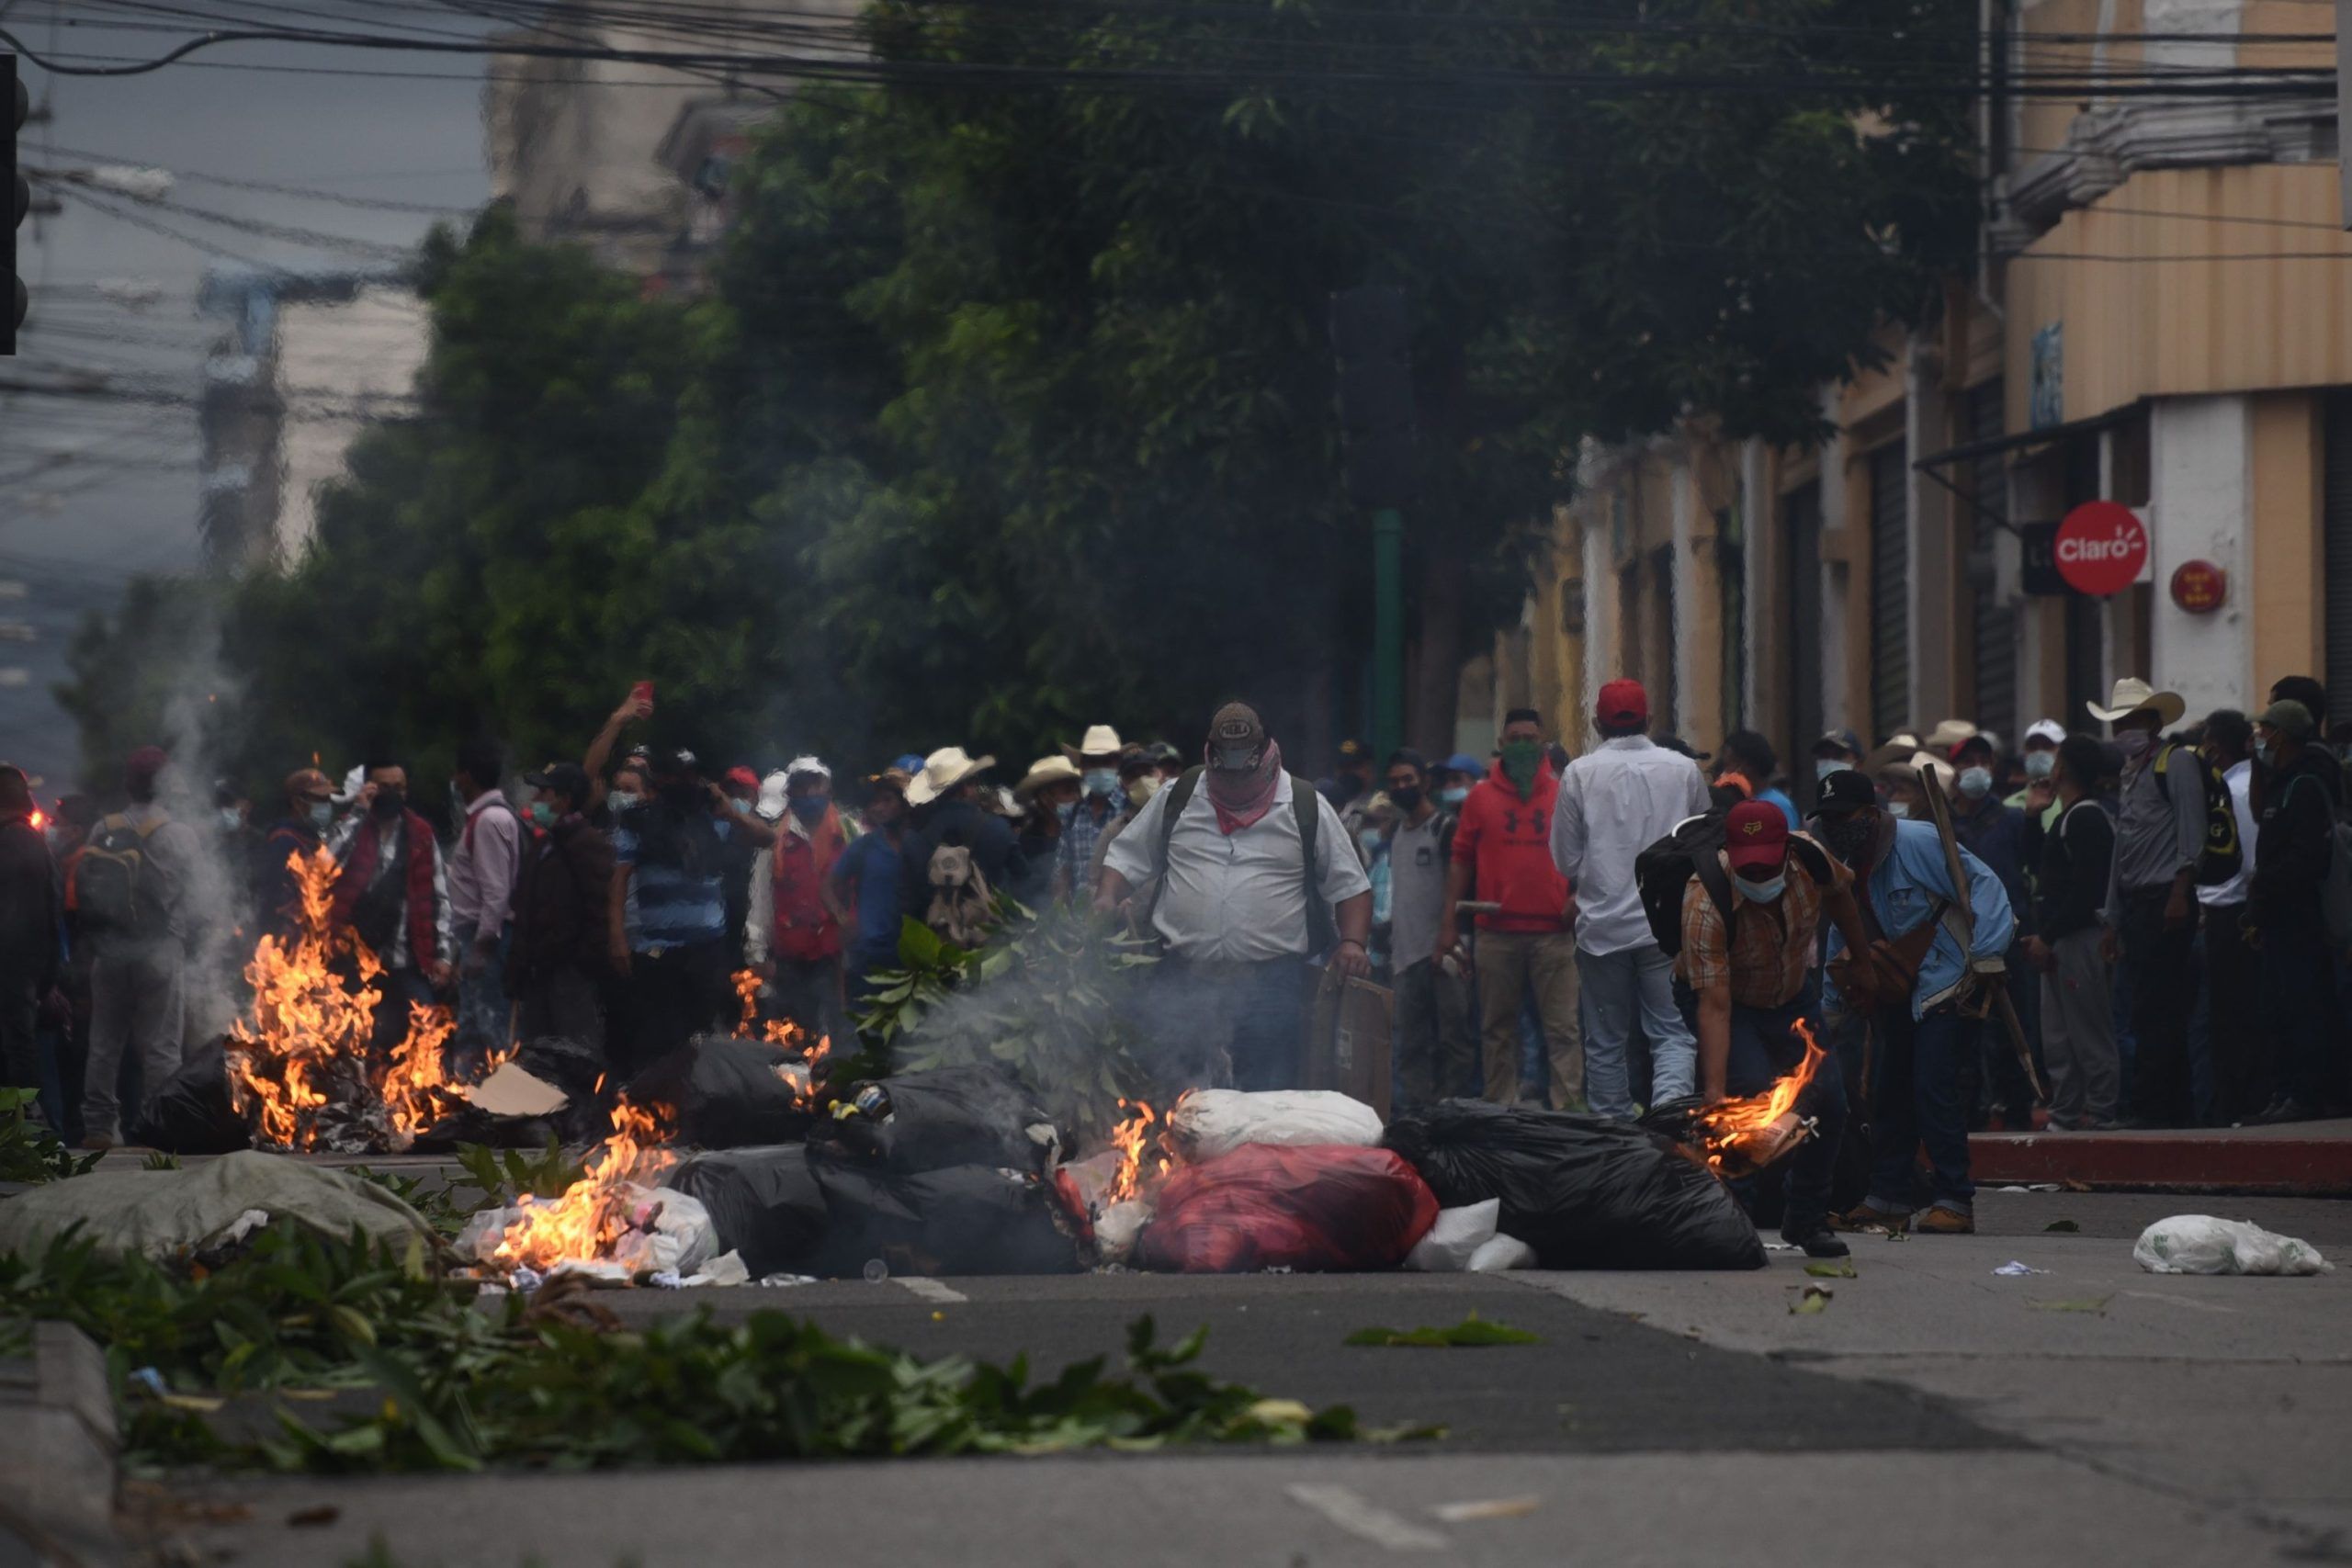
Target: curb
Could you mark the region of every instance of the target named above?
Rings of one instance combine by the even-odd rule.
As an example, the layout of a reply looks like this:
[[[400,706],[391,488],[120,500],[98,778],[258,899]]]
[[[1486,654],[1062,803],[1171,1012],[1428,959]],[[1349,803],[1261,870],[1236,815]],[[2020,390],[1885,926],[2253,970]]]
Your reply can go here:
[[[1972,1176],[1982,1184],[2083,1183],[2093,1189],[2201,1190],[2302,1196],[2352,1196],[2352,1138],[2247,1137],[2218,1134],[1974,1134],[1969,1137]]]
[[[115,1529],[119,1436],[103,1355],[92,1341],[69,1324],[39,1321],[33,1325],[30,1358],[0,1361],[0,1428],[8,1431],[8,1462],[0,1468],[0,1561],[40,1564],[43,1568],[107,1568],[123,1561]]]

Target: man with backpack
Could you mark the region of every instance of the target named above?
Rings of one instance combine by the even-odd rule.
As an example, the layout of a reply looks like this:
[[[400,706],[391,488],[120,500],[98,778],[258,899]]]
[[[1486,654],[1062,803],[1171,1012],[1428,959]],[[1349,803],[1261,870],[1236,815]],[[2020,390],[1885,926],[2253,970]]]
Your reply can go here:
[[[2027,840],[2038,858],[2032,934],[2022,942],[2027,968],[2041,975],[2042,1036],[2050,1092],[2050,1127],[2065,1131],[2113,1131],[2119,1108],[2120,1060],[2114,1032],[2115,999],[2111,965],[2100,956],[2099,913],[2110,881],[2114,827],[2095,793],[2104,764],[2099,743],[2087,735],[2068,737],[2057,750],[2050,783],[2059,814],[2046,830],[2038,811],[2028,818]]]
[[[91,1041],[85,1078],[85,1148],[105,1149],[120,1144],[125,1127],[118,1076],[127,1053],[138,1063],[142,1101],[158,1093],[182,1063],[185,1024],[184,964],[189,921],[189,879],[201,850],[194,831],[157,805],[158,785],[169,761],[162,749],[149,745],[133,751],[125,762],[126,810],[100,819],[76,862],[69,898],[80,936],[93,945]]]
[[[904,908],[960,945],[967,945],[989,922],[995,894],[1025,878],[1029,868],[1012,826],[993,810],[984,808],[979,780],[994,763],[994,757],[971,758],[960,746],[933,751],[907,787],[904,799],[913,814],[901,861],[901,897]]]
[[[2329,1011],[2334,1003],[2334,965],[2322,895],[2335,852],[2335,825],[2343,811],[2344,770],[2335,757],[2316,742],[2317,722],[2300,702],[2273,702],[2255,721],[2255,750],[2264,772],[2248,918],[2256,933],[2264,1001],[2263,1021],[2276,1053],[2278,1100],[2253,1120],[2265,1124],[2304,1122],[2326,1115],[2333,1094],[2334,1067]]]
[[[2181,718],[2186,704],[2177,694],[2155,691],[2141,679],[2118,680],[2109,705],[2087,705],[2092,716],[2109,724],[2124,761],[2109,890],[2104,911],[2103,955],[2112,964],[2120,956],[2129,981],[2134,1041],[2132,1113],[2125,1127],[2177,1127],[2194,1124],[2187,1031],[2196,998],[2194,948],[2198,907],[2194,895],[2207,845],[2208,792],[2201,758],[2190,748],[2159,743],[2159,733]]]
[[[1789,831],[1785,814],[1770,800],[1745,800],[1722,818],[1723,845],[1695,864],[1681,898],[1679,975],[1694,994],[1700,1090],[1708,1101],[1759,1094],[1800,1065],[1806,1049],[1798,1024],[1821,1032],[1818,970],[1813,965],[1826,915],[1843,932],[1849,947],[1867,944],[1850,871],[1813,840]],[[1834,1060],[1817,1072],[1794,1109],[1817,1121],[1816,1134],[1790,1158],[1781,1235],[1814,1257],[1842,1257],[1849,1250],[1827,1227],[1831,1179],[1848,1114],[1842,1077]]]
[[[1372,897],[1369,880],[1335,807],[1307,782],[1283,770],[1281,751],[1254,708],[1237,701],[1214,716],[1201,765],[1153,796],[1107,852],[1095,906],[1102,913],[1125,913],[1131,889],[1160,879],[1147,925],[1165,946],[1165,960],[1152,971],[1147,1028],[1205,1081],[1225,1079],[1249,1091],[1292,1089],[1297,1084],[1312,960],[1328,953],[1332,971],[1353,977],[1368,974]]]

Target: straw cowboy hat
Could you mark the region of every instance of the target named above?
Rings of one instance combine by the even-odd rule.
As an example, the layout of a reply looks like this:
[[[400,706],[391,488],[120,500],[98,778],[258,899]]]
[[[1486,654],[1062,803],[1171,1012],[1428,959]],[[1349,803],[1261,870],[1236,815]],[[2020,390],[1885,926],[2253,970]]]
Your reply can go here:
[[[1038,759],[1014,789],[1015,798],[1025,798],[1041,787],[1057,782],[1081,783],[1084,776],[1074,763],[1065,756],[1056,755]]]
[[[1939,722],[1927,739],[1920,749],[1948,757],[1961,743],[1975,737],[1979,733],[1977,725],[1963,719],[1948,718]]]
[[[1124,750],[1124,743],[1114,728],[1107,725],[1097,725],[1089,727],[1078,746],[1063,744],[1060,751],[1073,761],[1091,757],[1115,757]]]
[[[906,788],[906,800],[910,806],[918,807],[930,803],[950,789],[995,764],[992,755],[973,760],[961,747],[949,747],[933,752],[924,761],[922,771]]]
[[[2095,703],[2086,703],[2087,712],[2101,722],[2112,724],[2138,712],[2152,710],[2158,716],[2160,728],[2173,725],[2184,716],[2186,700],[2177,693],[2154,691],[2144,680],[2127,676],[2115,682],[2109,705],[2104,707]]]

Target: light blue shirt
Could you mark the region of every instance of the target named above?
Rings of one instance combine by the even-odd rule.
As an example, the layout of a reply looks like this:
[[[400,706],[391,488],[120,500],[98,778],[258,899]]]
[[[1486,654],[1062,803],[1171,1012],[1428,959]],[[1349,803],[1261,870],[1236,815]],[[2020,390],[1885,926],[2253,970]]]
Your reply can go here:
[[[1893,851],[1871,874],[1865,886],[1871,910],[1883,935],[1892,941],[1911,932],[1930,917],[1938,901],[1952,899],[1954,892],[1939,836],[1932,823],[1898,818]],[[1970,881],[1969,898],[1974,919],[1971,959],[2006,954],[2012,940],[2016,919],[2009,900],[1997,876],[1981,861],[1962,848],[1960,862]],[[1923,1013],[1922,998],[1941,994],[1960,980],[1964,960],[1950,931],[1939,929],[1917,976],[1911,999],[1915,1020]],[[1832,927],[1826,952],[1832,959],[1845,949],[1843,933]],[[1841,1009],[1842,1001],[1825,970],[1825,1003]]]

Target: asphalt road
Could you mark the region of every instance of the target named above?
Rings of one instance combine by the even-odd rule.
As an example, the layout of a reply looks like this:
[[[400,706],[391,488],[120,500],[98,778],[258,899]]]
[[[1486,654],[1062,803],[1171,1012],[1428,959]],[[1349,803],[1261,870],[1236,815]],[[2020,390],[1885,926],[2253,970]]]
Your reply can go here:
[[[1041,1373],[1087,1355],[1118,1356],[1129,1321],[1148,1311],[1169,1336],[1209,1325],[1205,1370],[1276,1395],[1353,1404],[1368,1422],[1444,1423],[1444,1439],[1399,1446],[452,1478],[215,1483],[181,1490],[160,1531],[182,1562],[317,1565],[352,1562],[378,1537],[401,1565],[841,1563],[1305,1565],[1391,1562],[1804,1564],[2352,1562],[2352,1271],[2307,1280],[2154,1278],[2131,1263],[2130,1239],[2161,1214],[2217,1206],[2352,1257],[2352,1203],[1997,1192],[1983,1196],[1978,1237],[1864,1241],[1825,1312],[1793,1315],[1804,1260],[1781,1252],[1758,1273],[1178,1278],[1140,1275],[822,1283],[792,1288],[606,1296],[624,1314],[783,1308],[877,1342],[1001,1359],[1024,1351]],[[1453,1324],[1470,1311],[1541,1334],[1541,1345],[1470,1350],[1350,1349],[1340,1342],[1355,1327]],[[323,1505],[333,1522],[296,1528],[288,1517]],[[1992,1272],[2012,1258],[2044,1272],[2009,1279]]]

